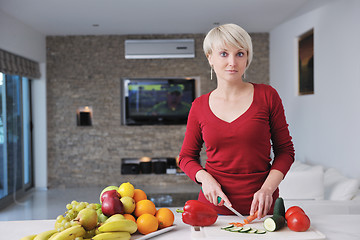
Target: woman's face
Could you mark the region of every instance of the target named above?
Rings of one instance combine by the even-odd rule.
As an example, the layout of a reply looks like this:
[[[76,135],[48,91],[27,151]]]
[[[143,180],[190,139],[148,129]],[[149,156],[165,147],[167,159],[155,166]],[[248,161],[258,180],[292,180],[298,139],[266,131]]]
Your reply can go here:
[[[237,81],[241,80],[246,68],[247,62],[247,53],[244,49],[235,47],[228,45],[224,45],[226,46],[221,46],[213,48],[211,53],[208,58],[210,64],[213,68],[217,76],[217,80],[233,81]]]

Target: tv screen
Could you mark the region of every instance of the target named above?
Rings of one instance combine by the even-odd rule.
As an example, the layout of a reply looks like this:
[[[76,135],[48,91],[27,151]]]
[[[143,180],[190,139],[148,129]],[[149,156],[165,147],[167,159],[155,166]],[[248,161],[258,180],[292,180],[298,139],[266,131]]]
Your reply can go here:
[[[166,124],[186,124],[189,111],[192,103],[195,98],[195,79],[191,78],[124,78],[122,81],[122,95],[123,93],[122,105],[123,123],[126,125],[143,125]]]

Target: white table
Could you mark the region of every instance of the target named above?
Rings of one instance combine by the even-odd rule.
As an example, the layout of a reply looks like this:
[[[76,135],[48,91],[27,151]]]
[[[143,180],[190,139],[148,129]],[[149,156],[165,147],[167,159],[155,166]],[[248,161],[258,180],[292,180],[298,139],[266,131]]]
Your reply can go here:
[[[315,215],[310,217],[312,224],[312,226],[321,232],[326,236],[326,239],[333,240],[360,240],[360,215]],[[39,233],[43,231],[49,230],[54,228],[55,220],[30,220],[26,221],[0,221],[0,239],[13,240],[18,240],[22,237],[33,234]],[[192,239],[191,227],[183,223],[182,222],[180,213],[175,213],[175,222],[176,226],[173,230],[158,236],[152,239],[173,240],[188,240]],[[237,233],[235,233],[226,239],[232,239],[233,235],[235,239],[239,239]],[[251,235],[251,239],[256,239],[256,234]],[[139,235],[134,235],[133,239],[139,238]],[[223,218],[223,216],[219,216],[219,220]]]

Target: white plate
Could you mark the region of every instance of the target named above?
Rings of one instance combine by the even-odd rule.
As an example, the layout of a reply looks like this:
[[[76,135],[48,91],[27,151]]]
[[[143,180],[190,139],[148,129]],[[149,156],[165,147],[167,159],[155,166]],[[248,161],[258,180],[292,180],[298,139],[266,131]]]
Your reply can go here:
[[[167,232],[173,230],[176,226],[175,224],[171,226],[160,230],[158,230],[154,232],[144,235],[132,236],[131,240],[143,240],[151,238]]]

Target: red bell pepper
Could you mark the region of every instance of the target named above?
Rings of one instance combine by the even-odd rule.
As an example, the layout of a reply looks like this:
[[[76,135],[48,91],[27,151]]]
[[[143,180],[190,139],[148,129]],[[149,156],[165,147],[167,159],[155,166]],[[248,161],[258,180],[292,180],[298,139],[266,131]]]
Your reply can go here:
[[[197,200],[188,200],[185,204],[183,210],[177,210],[177,212],[181,212],[182,214],[182,219],[184,223],[193,226],[209,226],[215,223],[217,219],[218,215],[215,209],[205,203],[201,202]]]

